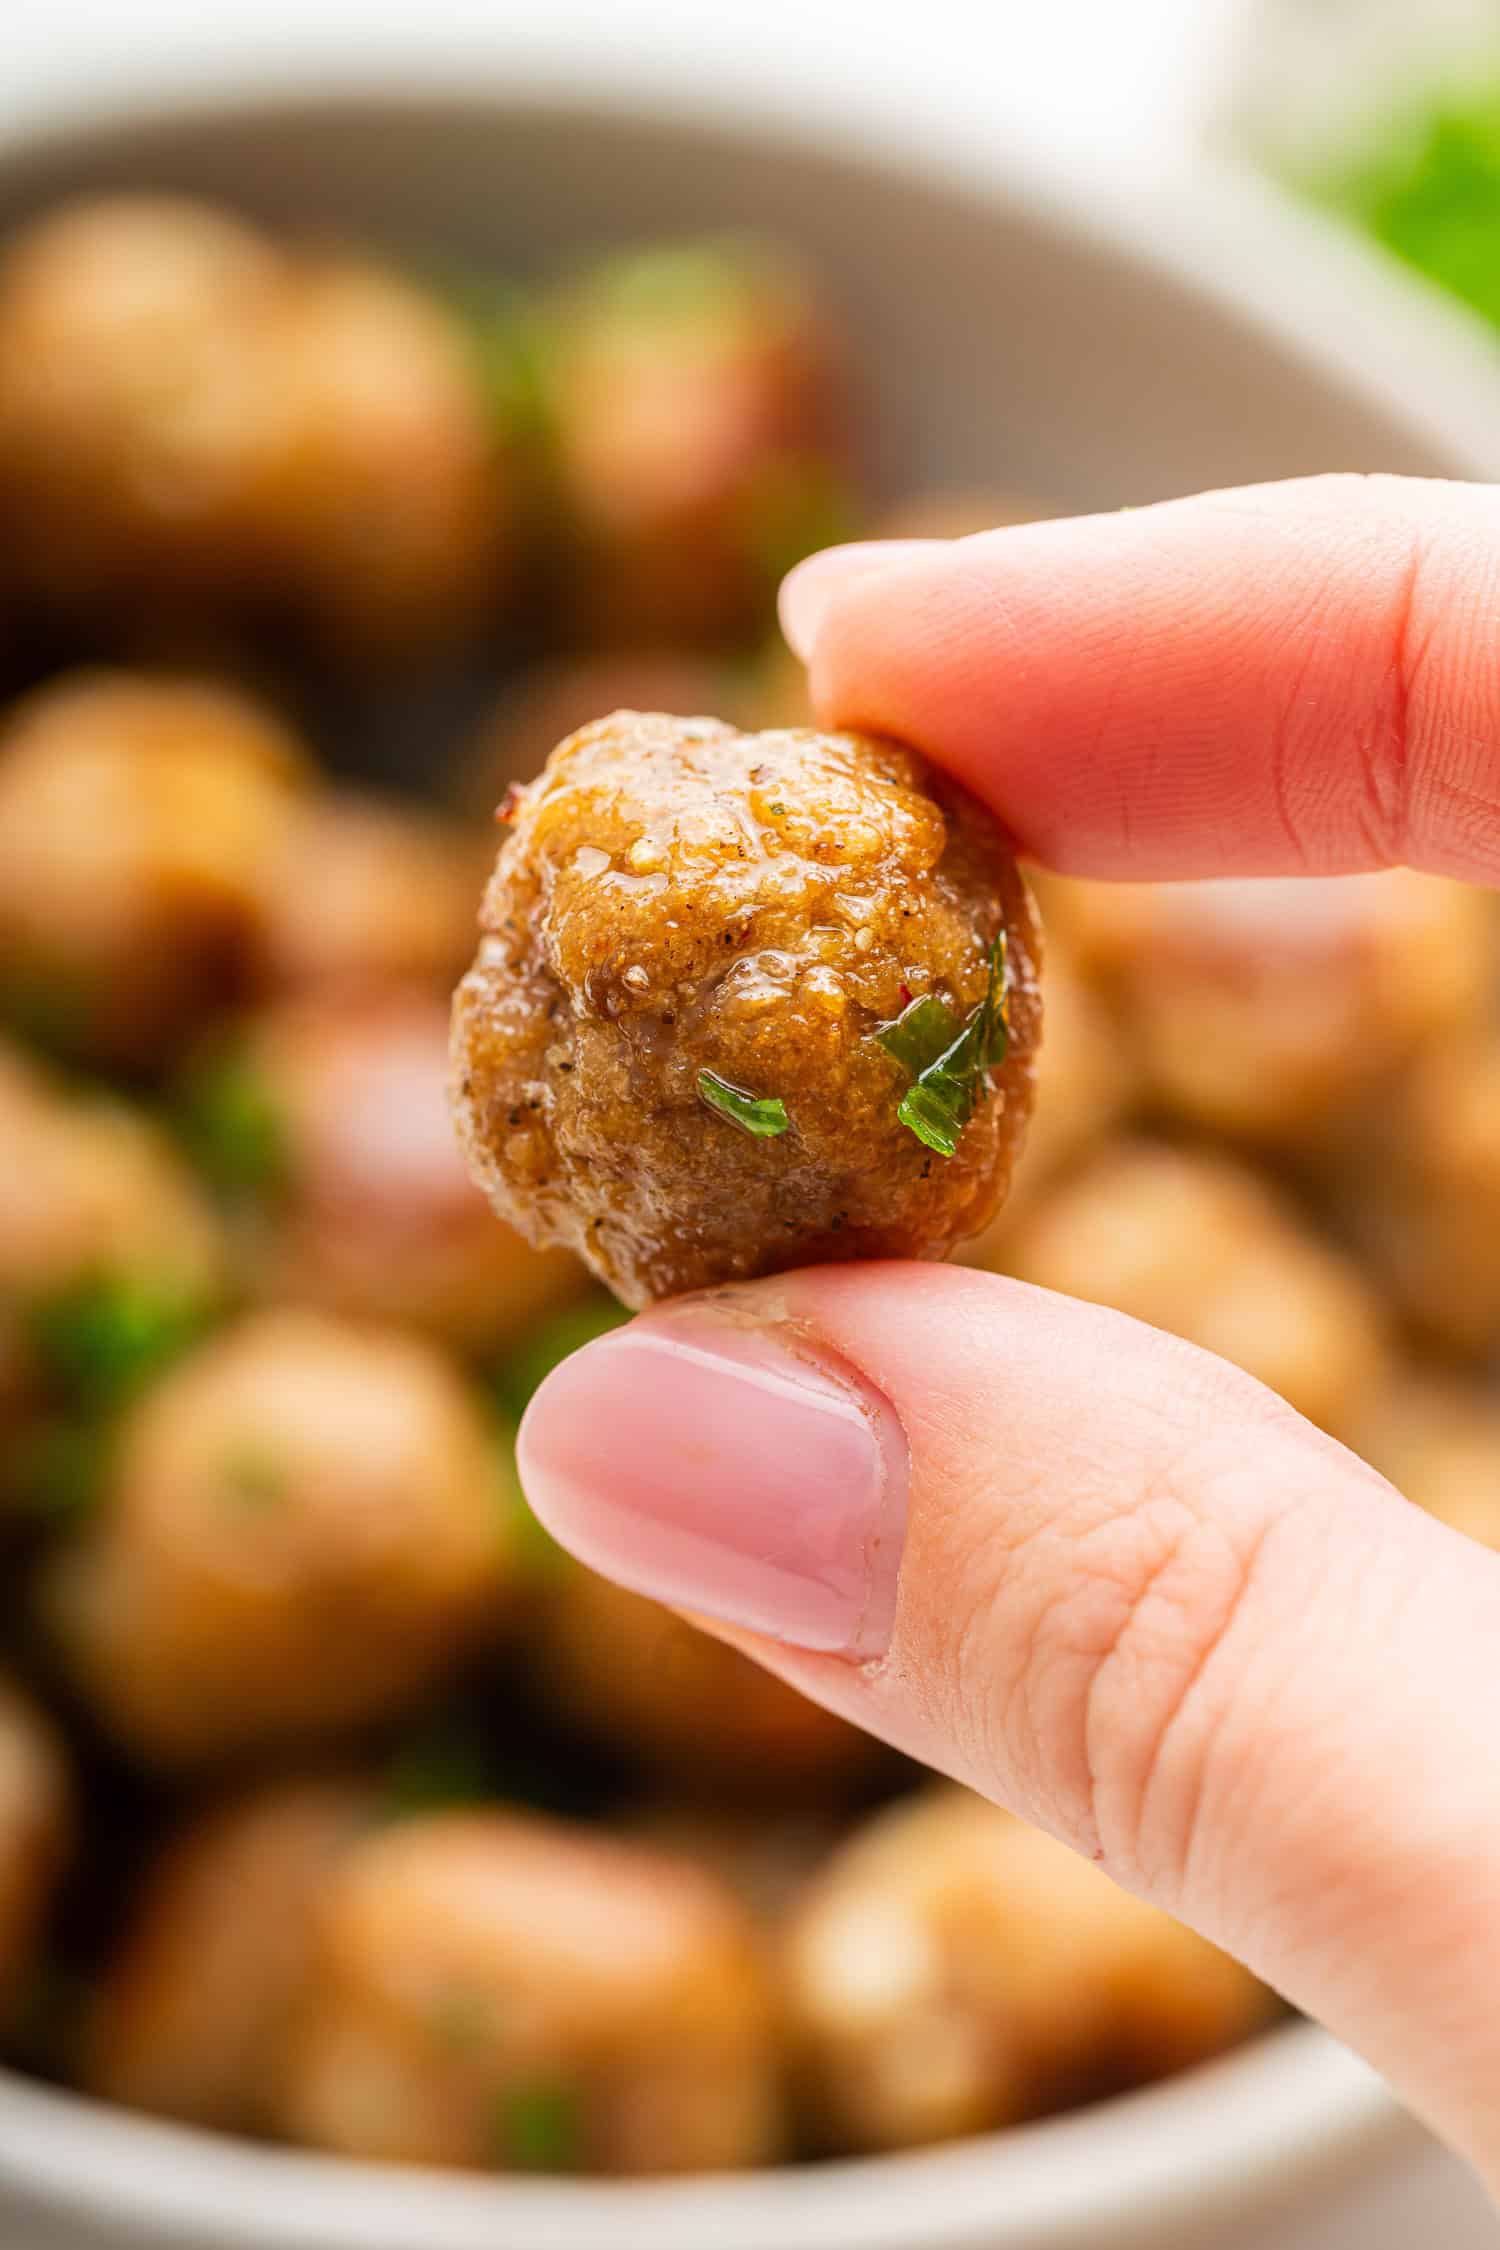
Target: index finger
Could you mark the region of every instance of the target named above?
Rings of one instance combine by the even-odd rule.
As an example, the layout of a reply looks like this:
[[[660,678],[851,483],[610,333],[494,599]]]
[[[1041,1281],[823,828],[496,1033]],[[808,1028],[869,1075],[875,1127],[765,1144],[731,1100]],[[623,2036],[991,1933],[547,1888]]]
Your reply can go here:
[[[889,733],[920,747],[992,805],[1024,851],[1064,873],[1133,878],[1348,872],[1405,864],[1477,881],[1500,881],[1500,490],[1419,480],[1338,476],[1214,493],[1118,514],[1025,525],[931,546],[833,550],[799,567],[782,592],[787,636],[809,662],[814,702],[827,722]]]

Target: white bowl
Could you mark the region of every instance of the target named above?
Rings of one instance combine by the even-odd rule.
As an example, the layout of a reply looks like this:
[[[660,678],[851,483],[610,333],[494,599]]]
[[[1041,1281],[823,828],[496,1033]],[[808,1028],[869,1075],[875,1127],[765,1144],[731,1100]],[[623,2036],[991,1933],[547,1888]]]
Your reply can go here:
[[[1424,335],[1410,299],[1343,243],[1245,190],[1198,186],[1190,202],[1099,213],[1006,177],[979,143],[916,155],[885,126],[880,154],[840,130],[737,129],[601,97],[572,106],[545,89],[330,95],[317,98],[53,114],[0,133],[0,225],[62,192],[116,184],[172,185],[228,197],[274,217],[315,217],[383,241],[527,269],[581,245],[686,228],[753,223],[800,241],[825,268],[859,347],[885,484],[1009,486],[1078,507],[1120,505],[1197,487],[1343,467],[1459,475],[1500,473],[1500,392],[1487,348],[1458,322]],[[1372,2250],[1421,2238],[1458,2250],[1498,2240],[1476,2188],[1402,2114],[1372,2075],[1313,2027],[1280,2030],[1204,2071],[1060,2120],[913,2156],[659,2186],[513,2183],[345,2164],[155,2124],[0,2074],[0,2242],[29,2250],[580,2250],[1188,2250]]]

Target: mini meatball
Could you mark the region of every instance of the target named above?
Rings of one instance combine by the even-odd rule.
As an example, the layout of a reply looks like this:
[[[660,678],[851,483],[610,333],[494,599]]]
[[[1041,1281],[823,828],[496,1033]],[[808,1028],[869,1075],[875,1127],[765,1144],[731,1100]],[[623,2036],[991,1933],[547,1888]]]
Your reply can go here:
[[[357,1841],[371,1810],[370,1790],[351,1777],[280,1780],[236,1795],[188,1819],[152,1862],[132,1904],[93,2006],[83,2073],[88,2090],[112,2101],[223,2131],[264,2134],[273,2124],[288,2030],[306,1978],[315,1919],[337,1860]]]
[[[1484,894],[1434,877],[1398,870],[1359,876],[1147,885],[1048,883],[1043,894],[1048,913],[1121,1006],[1126,1033],[1156,1100],[1192,1123],[1266,1144],[1304,1146],[1383,1085],[1433,1037],[1483,1011],[1495,976],[1492,913]]]
[[[368,665],[435,653],[473,629],[496,590],[509,506],[476,353],[459,321],[436,298],[378,266],[347,258],[303,257],[294,266],[268,334],[271,438],[249,506],[249,542],[262,558],[271,591],[305,616],[328,651]]]
[[[188,1765],[317,1737],[398,1711],[453,1664],[497,1618],[506,1588],[510,1534],[501,1461],[489,1425],[456,1371],[428,1345],[403,1333],[350,1327],[288,1308],[250,1317],[179,1364],[131,1412],[118,1434],[107,1490],[80,1533],[54,1556],[42,1584],[42,1606],[67,1663],[102,1717],[136,1752],[161,1765]]]
[[[245,1277],[256,1295],[312,1303],[352,1315],[409,1320],[467,1348],[498,1350],[583,1291],[583,1269],[566,1253],[536,1251],[496,1217],[465,1171],[447,1103],[448,1008],[437,994],[409,988],[316,991],[273,1005],[249,1021],[238,1040],[190,1076],[185,1098],[186,1127],[207,1171],[235,1201]]]
[[[545,357],[567,571],[564,594],[591,632],[629,638],[719,642],[749,637],[769,623],[778,579],[801,555],[851,534],[853,513],[842,432],[848,421],[842,377],[810,279],[786,256],[746,241],[667,245],[616,257],[562,292],[552,311]]]
[[[689,650],[662,647],[618,651],[548,660],[534,665],[507,690],[490,719],[460,759],[452,777],[453,798],[462,809],[489,818],[512,785],[536,779],[555,745],[605,712],[618,708],[658,711],[686,717],[728,709],[732,718],[747,717],[749,701],[733,667]],[[736,689],[747,710],[736,710]]]
[[[895,2149],[1005,2125],[1118,2087],[1160,2078],[1228,2048],[1267,2020],[1275,2003],[1248,1972],[1187,1928],[1115,1886],[1094,1865],[983,1800],[945,1786],[883,1811],[834,1854],[792,1919],[784,1948],[785,1995],[805,2099],[824,2143],[843,2150]]]
[[[46,1043],[94,1062],[138,1066],[160,1063],[241,984],[266,870],[298,805],[303,770],[297,745],[270,716],[239,696],[199,683],[98,672],[60,679],[19,704],[0,733],[0,1010]]]
[[[984,1225],[1002,1197],[1024,1132],[1040,1018],[1037,929],[1026,888],[983,809],[898,746],[857,735],[741,734],[719,723],[622,712],[571,737],[520,797],[481,914],[481,950],[455,1001],[455,1107],[472,1168],[500,1211],[534,1241],[572,1246],[627,1304],[820,1259],[942,1254]]]
[[[1415,1368],[1382,1390],[1350,1441],[1366,1459],[1423,1510],[1486,1546],[1500,1550],[1500,1402],[1489,1385]]]
[[[115,1405],[210,1314],[227,1286],[227,1258],[218,1221],[169,1140],[146,1119],[118,1101],[67,1094],[7,1051],[0,1050],[0,1140],[7,1155],[0,1169],[0,1401],[54,1401],[62,1408],[86,1412]],[[20,1470],[22,1448],[12,1452],[8,1468]]]
[[[1356,1267],[1303,1228],[1266,1183],[1228,1159],[1141,1142],[1110,1148],[1027,1216],[1006,1248],[1006,1270],[1041,1286],[1115,1308],[1221,1355],[1260,1379],[1320,1426],[1342,1437],[1361,1414],[1387,1369],[1387,1336],[1378,1302]]]
[[[561,1559],[540,1593],[533,1622],[529,1673],[547,1706],[576,1728],[702,1794],[827,1795],[865,1780],[884,1756],[872,1739],[803,1697],[744,1656],[655,1603],[618,1587],[580,1565]]]
[[[61,1737],[33,1701],[9,1680],[0,1676],[0,2025],[13,2023],[24,1998],[28,1978],[35,1969],[44,1919],[73,1844],[75,1803],[69,1763]]]
[[[1480,1033],[1447,1041],[1406,1078],[1393,1105],[1373,1107],[1361,1133],[1352,1136],[1333,1182],[1335,1198],[1351,1237],[1386,1282],[1407,1318],[1431,1341],[1465,1356],[1490,1361],[1500,1340],[1500,1039]]]
[[[160,195],[114,195],[64,206],[20,231],[0,265],[0,515],[8,520],[29,589],[67,612],[105,610],[143,620],[149,610],[233,599],[244,575],[243,537],[248,495],[272,438],[266,346],[274,310],[286,285],[286,260],[261,234],[209,206]]]
[[[294,2137],[353,2157],[504,2170],[648,2174],[748,2166],[772,2155],[779,2134],[769,1983],[748,1919],[727,1890],[694,1865],[605,1835],[495,1810],[417,1819],[372,1835],[334,1872],[321,1917],[313,1973],[285,2084],[284,2123]]]
[[[488,867],[483,842],[465,827],[414,807],[347,791],[312,799],[291,822],[269,866],[253,963],[255,982],[274,990],[307,986],[428,982],[450,991],[472,954],[479,901]]]

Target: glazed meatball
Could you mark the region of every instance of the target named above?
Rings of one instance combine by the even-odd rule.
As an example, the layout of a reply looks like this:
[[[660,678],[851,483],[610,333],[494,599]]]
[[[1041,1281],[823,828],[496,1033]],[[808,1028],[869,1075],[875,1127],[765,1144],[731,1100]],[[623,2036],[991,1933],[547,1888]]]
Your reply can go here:
[[[1352,1136],[1333,1184],[1337,1204],[1351,1237],[1389,1286],[1405,1315],[1428,1339],[1461,1355],[1489,1361],[1500,1341],[1500,1039],[1481,1033],[1447,1041],[1405,1080],[1393,1104],[1373,1107],[1362,1132]]]
[[[1048,914],[1119,1003],[1128,1039],[1156,1101],[1196,1125],[1269,1144],[1305,1146],[1391,1079],[1434,1036],[1471,1019],[1485,1007],[1495,972],[1491,909],[1482,893],[1434,877],[1398,870],[1361,876],[1149,885],[1048,883],[1043,894]]]
[[[472,1167],[502,1213],[537,1242],[573,1246],[624,1301],[637,1307],[682,1290],[832,1257],[940,1255],[984,1225],[1004,1193],[1024,1130],[1040,1016],[1037,930],[1025,886],[982,808],[898,746],[855,735],[741,734],[718,723],[621,713],[570,738],[520,797],[481,914],[480,956],[455,999],[455,1108]],[[936,1122],[926,1103],[939,1076]]]
[[[74,1795],[66,1749],[53,1726],[27,1695],[6,1678],[0,1678],[0,2025],[13,2023],[36,1962],[44,1918],[72,1847],[74,1821]]]
[[[249,701],[207,685],[101,672],[71,676],[42,689],[14,709],[0,734],[0,1005],[25,1031],[91,1062],[138,1066],[160,1063],[242,982],[265,872],[298,805],[303,771],[297,746],[277,723]]]
[[[140,1754],[162,1765],[188,1765],[323,1735],[400,1710],[492,1625],[506,1589],[509,1535],[503,1469],[490,1428],[455,1370],[428,1345],[403,1333],[356,1328],[287,1308],[250,1317],[174,1368],[131,1412],[119,1434],[107,1489],[81,1533],[56,1555],[42,1584],[43,1609],[74,1676],[106,1722]]]
[[[640,1763],[708,1792],[826,1796],[868,1777],[883,1755],[868,1736],[807,1700],[744,1656],[651,1601],[626,1591],[570,1560],[562,1559],[539,1594],[529,1670],[547,1705],[574,1726]]]
[[[295,2137],[351,2156],[476,2168],[646,2174],[745,2166],[768,2158],[778,2137],[769,1983],[747,1918],[725,1888],[691,1864],[597,1833],[494,1810],[418,1819],[370,1836],[334,1873],[321,1919],[312,1979],[285,2086],[284,2122]]]
[[[250,505],[249,540],[274,594],[306,618],[328,653],[354,658],[362,667],[439,651],[476,626],[496,588],[508,511],[498,452],[475,354],[461,325],[436,299],[380,267],[351,259],[303,256],[292,269],[268,333],[270,438]]]
[[[560,293],[552,309],[544,356],[567,571],[563,594],[590,632],[637,639],[720,641],[744,637],[770,622],[776,583],[800,555],[849,535],[852,513],[842,434],[848,419],[842,378],[809,278],[786,257],[749,242],[666,245],[614,258]]]
[[[311,800],[290,824],[269,866],[253,963],[255,982],[273,990],[311,986],[432,982],[449,991],[472,954],[478,905],[488,867],[483,845],[467,828],[411,806],[342,791]]]
[[[97,1993],[88,2032],[83,2079],[89,2090],[109,2100],[224,2131],[264,2133],[273,2123],[288,2030],[307,1972],[314,1922],[335,1864],[360,1836],[370,1811],[370,1790],[352,1778],[299,1778],[262,1785],[189,1818],[149,1866]]]
[[[945,1786],[882,1812],[833,1855],[792,1920],[785,1948],[785,1991],[805,2097],[826,2144],[858,2150],[894,2149],[1004,2125],[1103,2092],[1166,2075],[1229,2047],[1267,2019],[1273,2003],[1247,1971],[1159,1910],[1116,1888],[1094,1865],[978,1797]]]
[[[21,230],[0,266],[0,515],[8,519],[30,590],[67,611],[127,611],[151,631],[146,612],[233,598],[243,578],[248,498],[272,439],[266,342],[286,278],[285,260],[259,233],[209,206],[167,197],[118,195],[66,206]]]
[[[1500,1550],[1500,1402],[1488,1385],[1414,1368],[1383,1389],[1350,1440],[1358,1451],[1412,1501],[1446,1524],[1485,1545]]]
[[[1268,1185],[1229,1159],[1141,1142],[1112,1147],[1029,1214],[1006,1247],[1005,1269],[1040,1286],[1113,1307],[1218,1354],[1257,1377],[1318,1425],[1339,1436],[1349,1431],[1386,1373],[1387,1339],[1379,1303],[1356,1267],[1301,1226]]]
[[[237,1209],[243,1272],[255,1295],[313,1303],[352,1315],[410,1320],[466,1347],[497,1350],[583,1290],[583,1269],[566,1253],[536,1251],[496,1217],[466,1174],[447,1105],[448,1008],[437,994],[389,988],[317,991],[274,1005],[250,1020],[239,1038],[189,1076],[183,1107],[191,1144]]]
[[[110,1407],[213,1310],[227,1285],[227,1257],[214,1214],[165,1134],[121,1101],[65,1093],[6,1049],[0,1051],[0,1294],[0,1404],[54,1400],[63,1409]]]

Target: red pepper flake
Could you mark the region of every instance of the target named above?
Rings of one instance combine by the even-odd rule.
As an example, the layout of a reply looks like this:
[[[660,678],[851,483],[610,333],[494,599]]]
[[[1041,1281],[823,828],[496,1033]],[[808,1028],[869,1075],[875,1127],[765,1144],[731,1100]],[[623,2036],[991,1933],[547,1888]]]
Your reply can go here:
[[[908,984],[904,980],[899,987],[901,1004],[903,1008],[911,1005],[914,996]]]
[[[495,813],[496,824],[508,825],[514,822],[525,793],[523,784],[512,782],[508,787]]]

